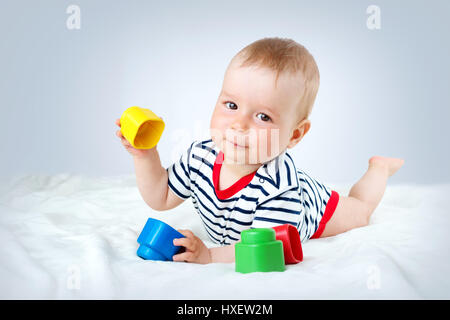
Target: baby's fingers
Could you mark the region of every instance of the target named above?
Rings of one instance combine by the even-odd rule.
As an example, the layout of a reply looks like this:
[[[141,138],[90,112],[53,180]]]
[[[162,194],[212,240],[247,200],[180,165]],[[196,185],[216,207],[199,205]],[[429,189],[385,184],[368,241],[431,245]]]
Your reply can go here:
[[[195,251],[196,245],[195,247],[195,243],[192,239],[186,238],[179,238],[173,240],[173,244],[177,246],[181,246],[186,248],[187,250],[191,251]]]
[[[122,141],[122,143],[126,143],[129,144],[128,142],[123,135],[121,131],[122,130],[118,130],[117,129],[116,134]]]
[[[173,256],[172,259],[173,261],[178,262],[190,262],[195,260],[194,254],[191,252],[185,252]]]
[[[121,140],[121,142],[123,145],[124,146],[128,148],[128,147],[132,147],[128,140],[125,138],[120,130],[118,130],[117,132],[116,130],[116,134]]]
[[[115,124],[120,127],[121,127],[120,120],[120,118],[116,119],[116,120]]]
[[[121,138],[125,138],[124,137],[121,130],[117,130],[116,133],[117,136]]]
[[[188,238],[194,238],[195,236],[192,231],[188,230],[180,229],[176,230],[181,233],[183,235]]]

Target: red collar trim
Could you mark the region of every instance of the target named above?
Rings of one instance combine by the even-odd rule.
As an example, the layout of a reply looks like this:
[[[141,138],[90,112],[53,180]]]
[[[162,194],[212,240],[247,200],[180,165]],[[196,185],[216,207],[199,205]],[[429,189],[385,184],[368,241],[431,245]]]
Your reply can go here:
[[[220,151],[216,158],[213,168],[213,183],[215,192],[217,196],[220,200],[224,200],[229,198],[241,190],[249,184],[253,178],[257,171],[255,171],[241,178],[231,186],[223,190],[219,190],[219,181],[222,164],[224,160],[224,155],[222,151]]]

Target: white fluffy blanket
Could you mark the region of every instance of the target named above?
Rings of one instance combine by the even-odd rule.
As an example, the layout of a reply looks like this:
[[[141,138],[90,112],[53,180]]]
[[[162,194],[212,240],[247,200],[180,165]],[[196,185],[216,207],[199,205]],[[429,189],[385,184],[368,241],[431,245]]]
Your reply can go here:
[[[76,175],[59,175],[51,176],[32,175],[18,177],[0,184],[0,298],[5,299],[450,299],[450,282],[448,274],[450,258],[450,213],[445,199],[450,193],[450,185],[411,185],[389,186],[380,205],[374,213],[369,225],[334,237],[311,240],[303,244],[304,262],[290,266],[283,272],[240,274],[234,271],[234,264],[217,264],[201,265],[184,263],[145,261],[136,256],[138,236],[148,217],[162,220],[174,227],[190,229],[212,247],[190,201],[168,212],[154,212],[141,199],[134,176],[92,178]],[[346,194],[350,186],[333,186],[342,194]]]

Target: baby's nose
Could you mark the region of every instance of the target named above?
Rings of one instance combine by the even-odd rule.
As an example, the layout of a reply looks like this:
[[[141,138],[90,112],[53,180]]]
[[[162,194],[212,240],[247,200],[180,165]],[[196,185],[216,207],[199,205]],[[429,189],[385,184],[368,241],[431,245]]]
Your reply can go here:
[[[247,131],[249,127],[249,125],[248,120],[243,117],[241,117],[237,119],[232,123],[231,128],[232,129],[236,131],[243,132]]]
[[[232,130],[238,132],[244,132],[246,131],[244,127],[243,129],[243,127],[239,125],[233,124],[231,127]]]

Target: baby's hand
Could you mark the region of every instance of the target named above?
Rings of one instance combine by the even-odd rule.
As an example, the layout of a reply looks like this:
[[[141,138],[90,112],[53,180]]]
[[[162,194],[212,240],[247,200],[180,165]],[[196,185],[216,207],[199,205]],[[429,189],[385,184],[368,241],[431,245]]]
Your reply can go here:
[[[207,264],[212,262],[210,252],[204,243],[189,230],[177,230],[187,238],[179,238],[173,240],[173,244],[177,246],[182,246],[186,248],[185,252],[177,254],[173,256],[173,261],[180,261],[197,263],[202,264]]]
[[[132,146],[126,139],[123,135],[121,131],[122,130],[116,130],[116,135],[120,138],[123,145],[128,152],[134,157],[140,158],[147,157],[153,148],[151,149],[137,149]],[[117,119],[115,123],[119,128],[121,127],[120,120],[121,119]]]

